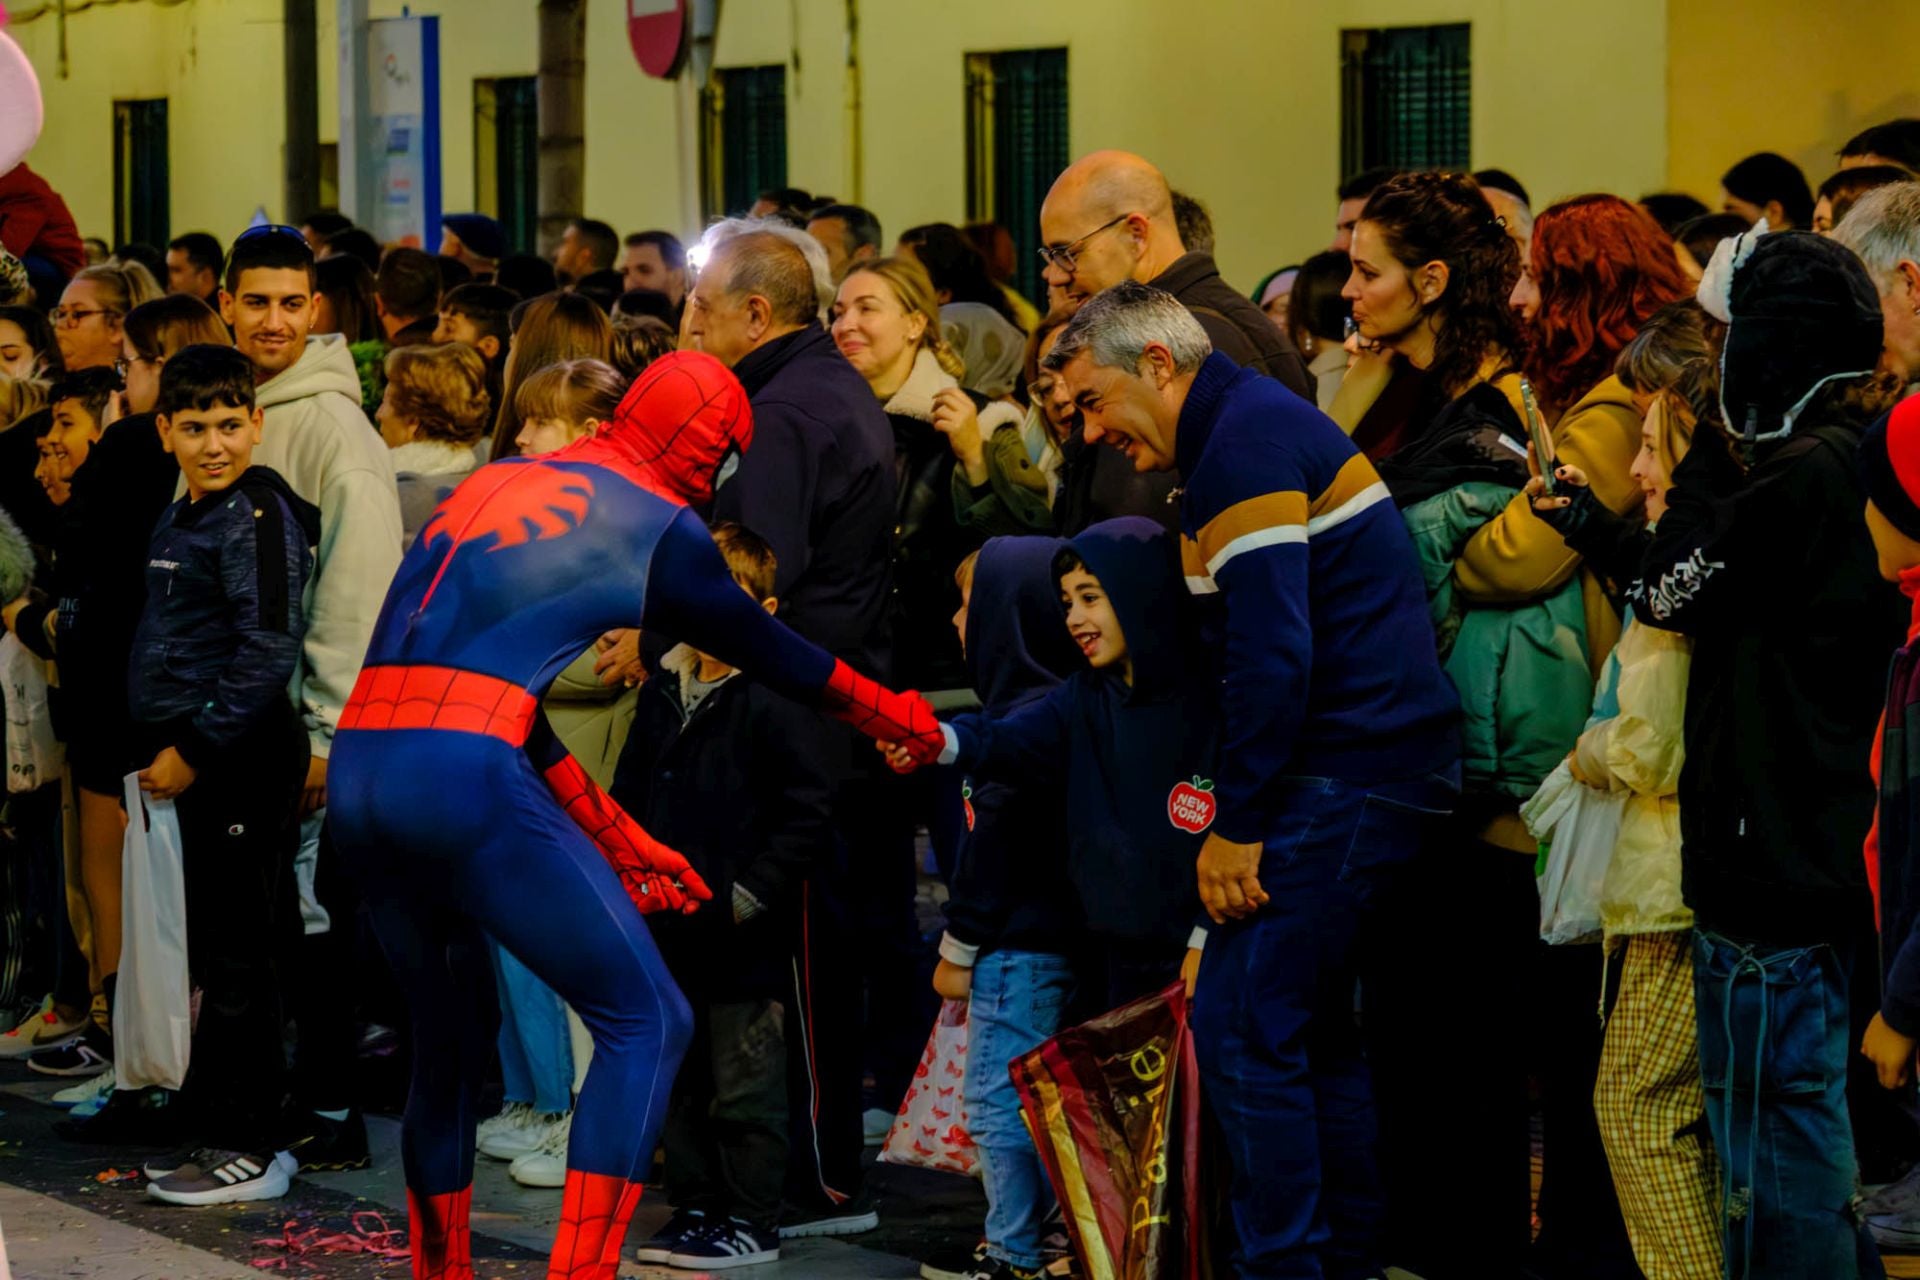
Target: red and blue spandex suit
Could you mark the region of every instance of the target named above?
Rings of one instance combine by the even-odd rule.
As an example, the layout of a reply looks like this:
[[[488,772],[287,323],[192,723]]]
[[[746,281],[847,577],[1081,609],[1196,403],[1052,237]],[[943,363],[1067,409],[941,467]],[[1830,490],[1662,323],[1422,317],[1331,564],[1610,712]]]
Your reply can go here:
[[[480,469],[444,502],[400,566],[335,741],[328,771],[334,839],[361,879],[377,931],[407,994],[415,1026],[414,1073],[403,1132],[416,1278],[462,1280],[472,1275],[467,1221],[478,1089],[494,1033],[482,933],[491,935],[562,996],[592,1031],[594,1052],[572,1123],[563,1217],[548,1275],[572,1280],[612,1277],[690,1030],[690,1015],[640,916],[653,909],[693,910],[710,894],[680,856],[653,841],[566,756],[541,717],[539,699],[557,673],[606,630],[639,625],[686,641],[882,738],[911,741],[937,755],[940,733],[924,700],[879,689],[770,618],[732,580],[703,525],[682,503],[704,500],[727,457],[751,442],[746,392],[711,356],[679,352],[648,368],[602,433],[542,459],[511,458]]]

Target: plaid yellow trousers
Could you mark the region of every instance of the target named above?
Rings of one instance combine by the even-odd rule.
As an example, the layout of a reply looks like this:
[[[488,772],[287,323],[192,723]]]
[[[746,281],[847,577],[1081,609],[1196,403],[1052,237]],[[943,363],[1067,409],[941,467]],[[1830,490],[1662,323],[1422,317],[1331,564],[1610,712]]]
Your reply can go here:
[[[1598,1124],[1636,1260],[1648,1280],[1715,1280],[1723,1274],[1719,1171],[1706,1120],[1698,1056],[1691,932],[1629,936],[1625,941],[1620,988],[1605,1033],[1594,1098]]]

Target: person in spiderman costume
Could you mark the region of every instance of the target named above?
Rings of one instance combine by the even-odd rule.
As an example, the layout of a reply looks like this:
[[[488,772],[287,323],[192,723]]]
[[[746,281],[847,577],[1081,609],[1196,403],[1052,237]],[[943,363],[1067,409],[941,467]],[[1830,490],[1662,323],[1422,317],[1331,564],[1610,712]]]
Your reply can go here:
[[[414,1070],[402,1133],[415,1280],[471,1280],[469,1212],[478,1094],[494,1031],[483,934],[490,935],[567,1000],[591,1030],[595,1049],[572,1124],[563,1212],[548,1272],[550,1280],[610,1279],[664,1121],[672,1082],[690,1033],[690,1015],[640,916],[653,910],[694,911],[711,893],[680,855],[653,840],[585,775],[543,722],[539,700],[556,674],[603,632],[636,625],[678,638],[880,739],[910,742],[929,761],[942,750],[941,732],[924,698],[884,690],[767,616],[733,581],[692,504],[705,504],[725,466],[752,440],[747,392],[716,358],[682,351],[655,362],[637,379],[610,425],[556,454],[500,460],[479,470],[442,503],[400,566],[334,741],[329,780],[332,834],[364,886],[375,928],[405,989],[414,1025]]]

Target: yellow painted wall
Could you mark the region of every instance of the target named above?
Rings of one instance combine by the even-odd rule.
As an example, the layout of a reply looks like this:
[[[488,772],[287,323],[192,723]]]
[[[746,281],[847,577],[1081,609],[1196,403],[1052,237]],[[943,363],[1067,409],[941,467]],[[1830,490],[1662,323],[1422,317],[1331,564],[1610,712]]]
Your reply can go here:
[[[1732,0],[1619,0],[1578,6],[1541,0],[860,0],[864,199],[891,233],[913,223],[965,216],[963,55],[971,51],[1065,45],[1069,50],[1071,150],[1117,145],[1145,153],[1213,210],[1226,274],[1245,288],[1266,269],[1319,249],[1329,237],[1338,162],[1338,47],[1341,28],[1469,20],[1473,25],[1473,162],[1509,168],[1530,184],[1538,202],[1596,187],[1636,195],[1661,185],[1669,168],[1664,32],[1685,29],[1695,11]],[[281,35],[278,0],[194,0],[173,8],[127,2],[70,17],[71,78],[57,78],[51,18],[13,29],[46,81],[48,130],[32,161],[65,193],[86,233],[111,232],[111,102],[114,97],[166,96],[171,100],[173,227],[232,234],[260,204],[278,218],[281,193]],[[589,0],[586,210],[626,231],[657,224],[692,233],[682,181],[680,93],[639,73],[626,43],[624,2]],[[725,0],[716,53],[719,66],[787,65],[790,175],[796,185],[853,197],[845,102],[843,0]],[[537,71],[535,0],[438,0],[411,9],[441,15],[443,202],[449,212],[472,207],[472,80]],[[321,138],[335,137],[337,62],[332,3],[320,3]],[[373,0],[374,16],[397,15],[401,0]]]
[[[1913,52],[1920,47],[1920,4],[1910,0],[1847,0],[1842,5],[1766,3],[1758,17],[1750,0],[1670,0],[1668,90],[1672,113],[1667,124],[1670,182],[1718,207],[1721,197],[1718,177],[1737,160],[1759,150],[1777,151],[1798,163],[1815,189],[1835,168],[1837,149],[1862,128],[1899,116],[1920,116],[1920,79]]]

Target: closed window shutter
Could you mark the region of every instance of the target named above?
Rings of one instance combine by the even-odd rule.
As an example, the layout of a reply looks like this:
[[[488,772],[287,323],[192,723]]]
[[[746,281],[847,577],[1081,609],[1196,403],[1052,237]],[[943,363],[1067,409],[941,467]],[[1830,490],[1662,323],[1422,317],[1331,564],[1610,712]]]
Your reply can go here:
[[[723,69],[717,73],[721,82],[719,104],[723,212],[744,215],[762,191],[787,185],[787,136],[784,65]]]
[[[1015,244],[1015,287],[1044,309],[1045,288],[1037,252],[1040,243],[1038,216],[1045,194],[1069,161],[1067,49],[1055,48],[968,55],[967,64],[968,185],[970,218],[997,221],[1009,231]]]
[[[497,216],[507,245],[515,252],[530,252],[534,246],[537,223],[538,124],[537,119],[537,82],[535,77],[514,77],[495,80]]]
[[[1343,37],[1343,174],[1378,166],[1403,170],[1471,168],[1471,80],[1470,27],[1467,23],[1438,26],[1346,31]]]

